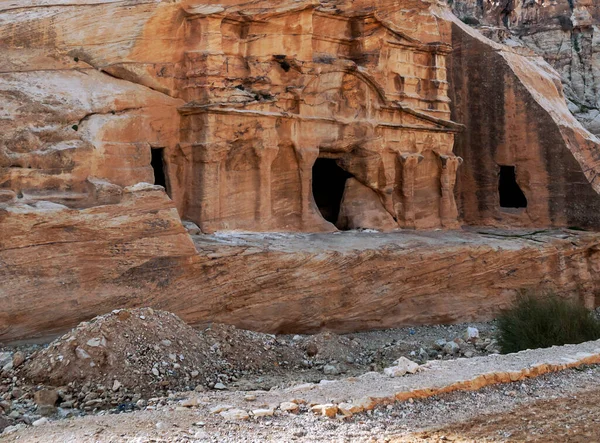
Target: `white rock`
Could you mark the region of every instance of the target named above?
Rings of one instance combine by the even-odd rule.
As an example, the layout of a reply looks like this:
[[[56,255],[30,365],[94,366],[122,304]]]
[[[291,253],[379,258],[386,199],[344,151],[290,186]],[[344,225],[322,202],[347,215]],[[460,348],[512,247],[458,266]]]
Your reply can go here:
[[[113,384],[112,389],[114,392],[118,391],[120,389],[122,385],[118,380],[114,380]]]
[[[79,359],[91,359],[91,357],[84,349],[80,347],[76,347],[75,351],[76,355]]]
[[[396,366],[398,366],[406,368],[406,372],[409,373],[413,374],[417,372],[419,368],[418,364],[404,357],[400,357],[400,358],[396,360],[393,364]]]
[[[222,405],[218,405],[212,408],[209,409],[210,413],[215,414],[220,413],[222,412],[233,408],[233,406],[225,404],[220,404]]]
[[[418,364],[404,357],[402,357],[397,360],[394,363],[395,366],[389,367],[384,369],[384,374],[390,377],[400,377],[408,373],[414,374],[419,368]]]
[[[272,409],[254,409],[256,410],[252,410],[252,414],[256,417],[260,417],[273,416],[274,414],[274,410]]]
[[[256,399],[256,395],[252,394],[247,394],[244,396],[244,400],[249,401],[255,401]]]
[[[224,384],[219,382],[214,385],[214,389],[217,390],[226,390],[227,388]]]
[[[155,367],[153,367],[152,370],[152,374],[156,376],[159,376],[160,375],[159,370]]]
[[[279,405],[279,409],[286,412],[294,412],[298,410],[299,409],[299,405],[295,403],[291,402],[283,402]]]
[[[228,409],[228,410],[220,412],[220,415],[227,420],[245,420],[249,418],[249,414],[245,410],[237,409]]]
[[[87,346],[92,347],[105,347],[106,345],[106,340],[104,337],[100,337],[98,338],[93,338],[87,341]]]
[[[194,372],[193,370],[190,374],[192,378],[194,378],[198,376],[199,375],[199,371],[194,370]]]
[[[48,418],[44,417],[41,418],[32,422],[32,425],[35,427],[43,425],[49,422]]]
[[[468,341],[472,341],[479,338],[479,332],[477,328],[472,327],[468,327],[464,335],[464,340],[468,342]]]

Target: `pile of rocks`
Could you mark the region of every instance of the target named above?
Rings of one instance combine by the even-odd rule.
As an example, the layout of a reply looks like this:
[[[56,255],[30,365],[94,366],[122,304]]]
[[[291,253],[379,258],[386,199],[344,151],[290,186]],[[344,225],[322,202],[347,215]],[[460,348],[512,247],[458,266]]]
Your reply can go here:
[[[479,332],[476,328],[468,327],[462,336],[448,340],[444,339],[437,339],[430,347],[424,348],[420,348],[418,352],[414,351],[409,354],[419,362],[424,363],[429,360],[442,359],[450,359],[459,357],[470,358],[483,355],[500,353],[500,349],[496,340],[492,338],[480,338]]]

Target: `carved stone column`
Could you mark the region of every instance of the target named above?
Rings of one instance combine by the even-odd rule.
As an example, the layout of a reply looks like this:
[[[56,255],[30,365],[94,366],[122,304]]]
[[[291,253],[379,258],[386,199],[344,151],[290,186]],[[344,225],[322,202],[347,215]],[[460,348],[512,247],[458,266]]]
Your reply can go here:
[[[310,230],[313,219],[310,206],[312,195],[312,168],[319,154],[319,150],[311,147],[312,148],[296,148],[296,155],[299,166],[299,171],[301,183],[301,203],[302,225],[302,230]]]
[[[254,150],[259,160],[259,197],[258,222],[266,225],[268,229],[272,216],[272,198],[271,193],[272,183],[271,172],[272,164],[278,153],[279,149],[276,145],[272,147],[266,147]]]
[[[194,160],[193,169],[192,186],[193,190],[192,195],[192,201],[190,201],[190,216],[199,226],[203,232],[208,233],[213,232],[219,228],[221,213],[221,188],[225,185],[222,170],[222,164],[228,152],[229,148],[226,144],[197,144],[192,147]]]
[[[401,196],[401,207],[396,209],[399,221],[401,221],[402,227],[413,229],[415,228],[414,190],[415,174],[417,166],[423,159],[423,155],[416,153],[399,153],[399,157],[402,170],[401,171],[401,183],[399,187]]]
[[[440,178],[441,191],[440,210],[440,218],[443,227],[450,228],[458,227],[458,213],[454,193],[454,189],[456,182],[457,169],[464,160],[460,157],[454,156],[440,155],[442,167]]]

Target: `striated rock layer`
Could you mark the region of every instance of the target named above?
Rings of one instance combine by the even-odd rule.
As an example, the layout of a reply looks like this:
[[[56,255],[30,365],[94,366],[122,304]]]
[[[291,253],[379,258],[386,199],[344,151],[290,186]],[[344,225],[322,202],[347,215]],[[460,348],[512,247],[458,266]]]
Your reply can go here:
[[[0,222],[12,235],[0,237],[0,280],[2,307],[0,314],[0,341],[46,337],[64,331],[95,314],[121,307],[151,306],[173,312],[194,326],[216,321],[267,332],[313,332],[324,329],[342,332],[407,325],[490,319],[498,309],[509,304],[516,291],[525,287],[548,289],[583,301],[589,306],[596,306],[600,271],[600,235],[575,231],[446,231],[381,234],[352,232],[337,234],[224,234],[189,236],[183,230],[172,202],[156,187],[138,189],[127,189],[120,203],[77,211],[54,206],[20,207],[0,213]]]
[[[492,42],[457,19],[442,2],[407,0],[347,1],[208,1],[102,0],[0,1],[0,335],[0,341],[56,334],[84,319],[123,306],[153,306],[173,311],[194,325],[214,320],[263,331],[314,331],[325,328],[341,331],[412,324],[488,318],[521,287],[548,287],[595,304],[597,234],[568,232],[530,238],[508,238],[455,231],[461,224],[508,228],[600,227],[599,140],[583,128],[567,109],[558,75],[542,58]],[[385,235],[366,233],[241,238],[218,234],[230,230],[319,233],[350,229],[401,230]],[[210,234],[191,239],[181,221],[192,230]],[[430,233],[410,233],[409,229],[441,229]]]

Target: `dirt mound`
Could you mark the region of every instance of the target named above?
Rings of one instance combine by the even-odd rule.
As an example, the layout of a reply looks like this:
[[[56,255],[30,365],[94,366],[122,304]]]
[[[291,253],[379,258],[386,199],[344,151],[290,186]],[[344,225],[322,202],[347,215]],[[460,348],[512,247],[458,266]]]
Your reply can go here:
[[[196,384],[217,381],[216,375],[227,366],[206,343],[197,332],[173,314],[148,308],[129,310],[117,310],[84,323],[53,342],[48,347],[33,354],[20,371],[20,375],[34,382],[55,386],[62,386],[71,383],[82,385],[86,383],[100,384],[110,388],[121,386],[144,393],[167,387],[171,389],[193,388]]]
[[[207,342],[219,357],[224,359],[233,371],[242,373],[255,372],[275,372],[301,360],[303,356],[302,350],[283,341],[273,335],[238,329],[232,326],[214,323],[211,327],[202,332],[203,339]]]
[[[32,382],[52,386],[71,386],[77,388],[89,384],[115,390],[124,389],[147,396],[160,393],[165,390],[191,390],[200,385],[215,387],[216,383],[226,384],[250,373],[269,373],[288,365],[288,361],[296,361],[302,354],[300,350],[278,342],[274,336],[237,329],[232,326],[215,324],[203,331],[193,329],[172,313],[144,308],[128,310],[118,310],[83,323],[45,348],[34,353],[19,371],[19,375]]]

